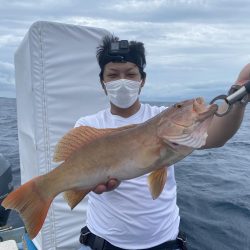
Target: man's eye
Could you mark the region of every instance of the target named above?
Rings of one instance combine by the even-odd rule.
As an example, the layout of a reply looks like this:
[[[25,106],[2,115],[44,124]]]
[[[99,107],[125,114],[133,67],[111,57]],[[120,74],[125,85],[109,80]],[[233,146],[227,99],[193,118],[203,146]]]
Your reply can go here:
[[[129,73],[128,76],[131,77],[133,77],[137,75],[134,73]]]
[[[109,74],[108,77],[113,78],[117,77],[117,75],[113,74]]]

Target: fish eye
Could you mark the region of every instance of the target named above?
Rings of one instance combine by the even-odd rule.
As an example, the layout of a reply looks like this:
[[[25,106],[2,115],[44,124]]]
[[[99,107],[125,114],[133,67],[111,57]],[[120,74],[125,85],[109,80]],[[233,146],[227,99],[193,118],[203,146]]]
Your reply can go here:
[[[182,106],[182,105],[178,103],[176,104],[175,105],[176,108],[181,108]]]

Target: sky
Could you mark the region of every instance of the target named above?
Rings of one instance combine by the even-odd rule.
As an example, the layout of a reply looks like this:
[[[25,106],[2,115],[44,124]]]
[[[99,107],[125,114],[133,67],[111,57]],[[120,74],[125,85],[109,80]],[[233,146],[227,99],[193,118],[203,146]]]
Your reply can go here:
[[[71,24],[105,28],[122,39],[142,41],[145,45],[147,58],[147,80],[141,95],[141,100],[168,101],[185,99],[193,97],[202,96],[209,101],[217,95],[226,93],[229,88],[234,82],[243,66],[250,62],[250,17],[249,13],[250,5],[250,0],[122,0],[19,0],[0,0],[0,96],[9,97],[15,97],[15,80],[14,57],[15,52],[31,25],[37,21],[53,21]]]

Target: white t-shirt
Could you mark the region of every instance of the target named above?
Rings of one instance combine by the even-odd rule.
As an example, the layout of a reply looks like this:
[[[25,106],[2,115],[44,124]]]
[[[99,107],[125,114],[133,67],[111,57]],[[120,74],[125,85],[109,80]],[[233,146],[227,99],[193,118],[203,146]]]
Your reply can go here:
[[[176,203],[176,183],[174,173],[174,166],[168,167],[167,181],[163,191],[159,197],[155,200],[152,199],[147,182],[147,178],[148,174],[134,179],[122,181],[118,188],[112,191],[104,193],[100,195],[90,192],[89,196],[87,212],[87,225],[91,232],[105,239],[112,244],[118,247],[128,249],[140,249],[153,247],[165,242],[176,238],[179,230],[179,224],[180,220],[179,213],[179,209]],[[76,123],[75,127],[83,125],[91,126],[97,128],[114,128],[132,124],[136,124],[144,122],[153,117],[165,109],[165,107],[150,106],[149,104],[141,104],[140,110],[132,116],[128,118],[124,118],[116,115],[112,115],[109,109],[102,110],[96,114],[80,118]]]

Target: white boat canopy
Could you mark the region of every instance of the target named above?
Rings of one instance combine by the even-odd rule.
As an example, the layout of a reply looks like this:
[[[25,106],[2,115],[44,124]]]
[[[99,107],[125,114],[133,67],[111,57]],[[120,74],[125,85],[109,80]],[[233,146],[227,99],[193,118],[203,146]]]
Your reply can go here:
[[[33,24],[24,38],[15,54],[15,70],[19,144],[21,175],[21,179],[23,183],[38,175],[45,174],[57,166],[52,160],[54,149],[57,142],[68,130],[74,126],[75,122],[79,117],[93,113],[108,106],[108,101],[104,94],[99,82],[99,67],[96,60],[96,48],[103,36],[109,32],[99,28],[78,26],[51,22],[40,21]],[[43,228],[34,240],[36,247],[40,250],[78,249],[80,245],[78,240],[81,227],[85,226],[86,212],[86,201],[81,202],[72,212],[61,195],[59,195],[54,201],[50,209]]]

